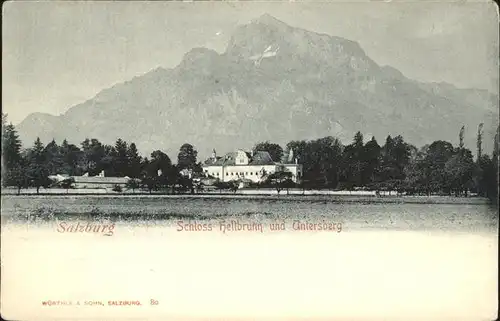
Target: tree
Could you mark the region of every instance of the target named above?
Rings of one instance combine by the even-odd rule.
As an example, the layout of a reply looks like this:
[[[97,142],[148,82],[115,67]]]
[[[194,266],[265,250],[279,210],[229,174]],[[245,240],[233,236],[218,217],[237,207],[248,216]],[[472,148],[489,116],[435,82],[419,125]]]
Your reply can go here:
[[[17,194],[19,195],[22,188],[28,188],[29,184],[27,173],[26,165],[24,160],[21,160],[16,166],[10,169],[6,174],[4,178],[4,182],[5,186],[14,186],[18,188]]]
[[[447,180],[447,186],[443,186],[450,191],[455,193],[455,196],[459,196],[463,193],[467,194],[467,191],[471,186],[474,169],[475,165],[471,151],[464,148],[458,148],[454,155],[445,163],[444,169],[446,174]]]
[[[364,163],[362,176],[362,180],[364,184],[368,184],[374,182],[378,179],[379,172],[380,158],[381,149],[374,136],[370,141],[365,144],[363,152],[364,156],[363,157]]]
[[[459,147],[460,149],[464,148],[464,136],[465,126],[462,126],[459,133]]]
[[[393,156],[394,142],[392,138],[389,134],[381,150],[381,160],[380,169],[381,181],[385,181],[393,178],[397,176],[397,173],[394,172],[393,161],[392,154]]]
[[[198,178],[205,177],[205,175],[203,173],[203,166],[201,162],[199,162],[194,166],[193,171],[193,178]]]
[[[439,140],[432,143],[428,148],[426,157],[421,165],[427,170],[426,177],[428,178],[427,189],[431,192],[436,192],[446,190],[450,187],[447,174],[446,176],[445,168],[446,164],[454,154],[454,149],[452,144],[448,142]]]
[[[491,199],[496,198],[496,173],[496,169],[494,164],[494,160],[487,155],[483,155],[477,160],[477,164],[476,181],[477,191],[480,196],[487,197]]]
[[[498,193],[499,189],[498,184],[499,173],[498,160],[499,155],[498,154],[498,150],[500,142],[500,126],[497,126],[497,130],[494,139],[494,147],[492,157],[493,168],[492,173],[489,177],[490,184],[489,195],[490,200],[492,200],[494,204],[498,205]]]
[[[224,190],[229,190],[233,192],[234,193],[237,191],[238,187],[237,182],[233,181],[225,182],[218,180],[213,184],[215,188],[219,190],[219,192],[222,192]]]
[[[68,191],[69,189],[74,187],[75,179],[72,177],[68,177],[70,178],[65,179],[59,183],[60,186]]]
[[[30,185],[36,187],[37,193],[38,195],[40,187],[47,187],[52,183],[48,177],[49,173],[46,162],[47,160],[45,149],[39,138],[37,138],[32,149],[30,150],[28,158],[28,164],[27,169],[28,177]]]
[[[149,192],[151,194],[153,190],[157,190],[159,185],[158,177],[152,176],[146,176],[141,179],[141,186],[145,187]]]
[[[233,194],[234,192],[235,194],[238,189],[238,184],[234,181],[230,181],[229,183],[228,181],[229,189],[229,190],[233,192]]]
[[[82,143],[82,151],[83,153],[81,163],[82,168],[84,172],[88,172],[91,176],[99,173],[102,169],[102,161],[106,154],[104,146],[97,139],[93,139],[89,140],[87,137]]]
[[[158,187],[166,187],[175,185],[177,182],[177,178],[178,174],[177,170],[173,170],[174,168],[170,159],[168,155],[163,152],[159,150],[152,152],[151,155],[150,166],[148,172],[151,176],[157,177],[157,181]]]
[[[177,178],[177,182],[176,182],[179,188],[182,192],[190,191],[191,194],[194,194],[195,186],[192,179],[189,178],[181,175],[180,174]],[[175,186],[174,184],[171,186]]]
[[[494,204],[498,204],[498,146],[500,142],[499,139],[499,132],[500,128],[498,128],[494,140],[494,146],[492,155],[491,159],[488,155],[481,155],[477,160],[477,167],[475,178],[477,188],[479,196],[488,197]]]
[[[63,155],[60,148],[55,141],[56,140],[52,140],[45,148],[46,162],[47,169],[49,173],[54,175],[59,173],[63,170],[64,166],[64,162]]]
[[[140,188],[141,182],[141,181],[135,178],[132,178],[127,181],[126,186],[127,189],[132,189],[133,193],[135,193],[135,190],[139,188]]]
[[[25,174],[25,168],[21,152],[21,142],[15,128],[12,124],[6,125],[7,119],[7,115],[2,113],[2,166],[1,168],[2,186],[14,186],[18,187],[18,194],[20,193],[20,189],[27,186],[27,178]]]
[[[2,112],[2,129],[4,129],[7,125],[7,119],[8,115]]]
[[[223,190],[228,189],[229,189],[229,184],[226,183],[228,182],[222,182],[224,181],[217,180],[217,181],[213,183],[215,189],[219,190],[220,194]]]
[[[267,181],[273,186],[275,187],[278,194],[285,188],[288,188],[292,186],[293,182],[291,178],[292,178],[292,173],[288,171],[282,170],[274,172],[269,175],[268,176]],[[292,184],[289,183],[291,182]]]
[[[395,165],[398,171],[398,179],[404,179],[404,168],[408,165],[410,157],[410,145],[406,143],[401,135],[399,135],[394,138],[393,156],[395,163]]]
[[[163,152],[159,150],[158,150],[151,152],[151,163],[154,164],[156,169],[165,170],[172,166],[172,163],[168,155]]]
[[[62,172],[63,172],[71,176],[76,175],[82,174],[80,169],[78,165],[80,160],[82,157],[82,153],[77,146],[73,144],[69,144],[66,139],[62,142],[61,149],[60,147],[63,163],[63,168]]]
[[[363,142],[363,135],[358,131],[353,138],[353,142],[349,145],[345,146],[342,157],[342,180],[344,183],[348,182],[355,186],[363,186],[365,182],[363,180],[363,175],[366,162],[364,158],[365,154]]]
[[[128,148],[127,153],[128,164],[129,166],[127,173],[126,173],[128,177],[136,178],[140,177],[141,169],[141,163],[142,159],[138,152],[137,148],[135,144],[136,143],[131,143]]]
[[[286,149],[289,150],[293,150],[295,155],[299,160],[303,160],[306,155],[306,151],[308,143],[307,141],[303,140],[299,141],[291,141],[286,145]],[[299,162],[302,163],[304,162]]]
[[[483,128],[484,124],[482,123],[481,122],[478,126],[477,137],[477,159],[479,159],[481,157],[482,153],[482,144]]]
[[[309,162],[308,167],[309,173],[306,178],[311,182],[315,182],[316,187],[336,188],[339,180],[339,167],[342,157],[342,145],[338,139],[330,136],[314,140],[309,142],[307,150],[310,154],[311,158],[305,158]]]
[[[141,181],[141,185],[147,188],[150,193],[154,190],[164,187],[173,186],[177,183],[179,174],[175,166],[173,166],[168,155],[159,150],[157,150],[151,153],[151,159],[145,158],[142,164]]]
[[[429,146],[430,145],[426,145],[419,149],[413,146],[410,146],[411,153],[410,158],[409,164],[405,168],[405,182],[404,180],[405,191],[409,194],[419,193],[423,193],[430,194],[430,168],[426,164],[427,154]]]
[[[140,185],[144,187],[148,190],[151,195],[152,191],[157,189],[159,184],[158,173],[158,171],[156,165],[151,163],[147,157],[143,160],[142,164],[141,179]]]
[[[381,181],[387,181],[391,180],[396,181],[402,181],[405,177],[405,167],[409,164],[410,156],[410,145],[405,142],[402,136],[399,135],[394,138],[387,136],[385,145],[381,148],[381,154],[380,175]]]
[[[115,144],[114,151],[112,155],[114,159],[113,160],[114,167],[116,176],[123,177],[127,174],[129,167],[129,161],[128,156],[129,150],[127,142],[121,139],[118,139]]]
[[[269,141],[264,141],[266,142],[261,142],[256,144],[253,149],[254,152],[260,151],[264,151],[268,152],[274,162],[280,162],[281,160],[283,155],[283,151],[282,147],[278,144],[274,143],[270,143]]]
[[[205,184],[201,181],[200,181],[196,183],[195,186],[197,193],[201,193],[204,192],[205,188],[204,189]]]
[[[18,166],[21,160],[21,142],[15,128],[12,124],[10,124],[2,127],[2,166],[3,174],[14,168]],[[6,121],[3,116],[1,121]]]
[[[493,158],[498,157],[499,146],[500,142],[500,126],[498,126],[497,129],[494,139],[493,157]]]
[[[104,171],[106,175],[111,176],[120,176],[119,172],[120,168],[119,169],[116,163],[117,153],[115,147],[110,145],[103,145],[102,148],[103,155],[99,161],[96,164],[94,173],[96,174]]]
[[[355,133],[353,140],[353,146],[356,148],[361,150],[362,146],[363,148],[363,143],[364,139],[362,133],[359,131]]]
[[[189,169],[193,170],[195,168],[197,161],[197,152],[191,144],[185,143],[180,148],[177,159],[178,160],[177,164],[179,168],[179,170],[185,169]]]
[[[292,149],[300,164],[303,166],[302,187],[309,187],[322,188],[324,187],[333,188],[338,184],[339,178],[340,163],[342,158],[342,146],[339,140],[333,137],[330,136],[310,141],[292,141],[287,144],[287,150]]]

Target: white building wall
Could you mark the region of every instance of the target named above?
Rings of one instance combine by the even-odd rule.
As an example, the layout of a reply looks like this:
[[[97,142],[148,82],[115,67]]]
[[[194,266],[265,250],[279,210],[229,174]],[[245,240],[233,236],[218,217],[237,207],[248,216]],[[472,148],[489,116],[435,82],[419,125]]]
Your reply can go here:
[[[222,180],[223,174],[223,167],[221,166],[206,166],[202,168],[204,169],[203,170],[206,175],[210,175],[215,178],[218,178]]]
[[[281,165],[236,165],[234,166],[207,166],[203,167],[204,173],[213,177],[218,178],[222,181],[226,182],[243,178],[248,179],[254,182],[262,181],[262,171],[264,170],[267,175],[276,172]],[[297,177],[297,173],[300,173],[299,178],[302,177],[302,165],[292,164],[288,165],[282,165],[293,174],[292,180],[295,182],[298,181]]]
[[[235,161],[237,165],[248,165],[249,161],[247,154],[242,150],[238,150],[237,153],[237,155]]]
[[[276,165],[241,165],[239,166],[228,166],[224,167],[224,181],[239,180],[237,179],[243,178],[252,180],[254,182],[258,182],[262,180],[262,169],[268,174],[272,173],[276,171]]]
[[[294,182],[298,182],[302,177],[302,165],[300,164],[283,164],[284,168],[292,173],[292,179]]]

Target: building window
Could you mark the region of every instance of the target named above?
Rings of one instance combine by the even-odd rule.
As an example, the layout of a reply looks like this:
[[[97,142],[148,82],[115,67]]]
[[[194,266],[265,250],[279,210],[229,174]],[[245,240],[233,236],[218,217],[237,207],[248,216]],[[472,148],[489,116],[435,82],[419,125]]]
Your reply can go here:
[[[205,173],[208,173],[208,170],[205,170]]]
[[[217,171],[216,175],[219,176],[219,173]]]
[[[233,174],[235,173],[231,172],[231,176],[235,175]]]
[[[246,172],[245,175],[248,175],[248,172]]]
[[[228,174],[230,173],[226,172],[226,176],[230,175]]]

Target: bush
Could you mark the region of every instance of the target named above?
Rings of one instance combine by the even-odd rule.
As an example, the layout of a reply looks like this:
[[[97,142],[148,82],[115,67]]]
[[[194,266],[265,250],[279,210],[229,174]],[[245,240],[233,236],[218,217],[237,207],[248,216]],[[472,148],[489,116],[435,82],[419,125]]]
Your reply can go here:
[[[122,187],[119,185],[117,184],[113,186],[112,191],[120,193],[122,192]]]
[[[136,189],[140,188],[140,180],[131,178],[127,181],[126,186],[128,189],[132,189],[133,192],[135,192],[135,188]]]
[[[65,179],[59,183],[59,186],[62,188],[67,189],[74,188],[74,185],[75,181],[73,177],[72,177]]]

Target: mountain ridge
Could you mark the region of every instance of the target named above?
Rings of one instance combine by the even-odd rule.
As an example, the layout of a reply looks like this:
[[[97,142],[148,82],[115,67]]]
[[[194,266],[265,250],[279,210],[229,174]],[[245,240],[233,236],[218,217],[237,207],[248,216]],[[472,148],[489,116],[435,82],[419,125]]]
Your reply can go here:
[[[261,140],[275,141],[283,145],[293,139],[309,139],[332,135],[348,143],[356,131],[375,135],[381,145],[387,135],[401,134],[410,143],[420,146],[438,139],[456,141],[461,125],[468,126],[466,145],[473,150],[478,122],[485,122],[485,151],[491,144],[487,141],[497,128],[495,123],[488,124],[488,118],[497,115],[496,105],[498,100],[494,94],[488,95],[479,89],[460,89],[452,85],[420,82],[407,78],[398,70],[390,66],[381,66],[372,60],[355,41],[312,32],[290,26],[269,15],[265,15],[246,25],[238,26],[229,41],[224,54],[205,48],[191,48],[175,68],[159,67],[129,80],[104,89],[87,101],[73,106],[62,115],[42,118],[30,115],[17,126],[24,145],[30,145],[36,136],[41,136],[42,141],[67,139],[77,145],[87,137],[94,137],[110,145],[118,138],[136,142],[141,153],[148,155],[154,149],[162,149],[173,156],[184,142],[192,143],[203,155],[208,156],[214,147],[222,151],[230,151],[236,148],[249,148]],[[472,126],[474,135],[469,134]]]

